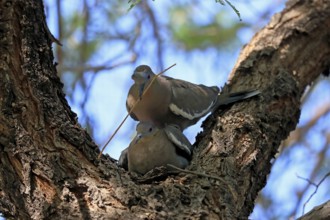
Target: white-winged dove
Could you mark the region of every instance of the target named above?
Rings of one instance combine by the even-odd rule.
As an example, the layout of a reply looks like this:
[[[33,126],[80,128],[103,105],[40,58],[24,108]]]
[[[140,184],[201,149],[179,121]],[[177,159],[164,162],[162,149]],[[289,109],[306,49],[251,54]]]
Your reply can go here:
[[[204,85],[199,85],[165,76],[158,76],[153,82],[142,98],[134,108],[130,115],[135,120],[143,122],[150,122],[158,127],[163,127],[167,124],[176,124],[182,130],[196,123],[201,118],[210,112],[216,109],[220,106],[225,105],[260,94],[260,90],[254,90],[225,94],[219,94],[219,88],[216,86],[209,87]],[[155,75],[149,66],[145,65],[139,65],[134,71],[132,78],[135,82],[131,87],[128,94],[126,106],[129,113],[135,104],[141,97],[144,91],[149,85]]]
[[[179,128],[175,125],[167,125],[163,128],[159,128],[149,123],[140,122],[137,126],[137,134],[130,144],[129,147],[122,151],[121,155],[118,162],[120,167],[127,167],[129,171],[141,174],[144,174],[156,167],[165,166],[169,164],[173,165],[179,168],[184,168],[189,165],[189,161],[191,157],[192,146],[187,138],[183,134]]]

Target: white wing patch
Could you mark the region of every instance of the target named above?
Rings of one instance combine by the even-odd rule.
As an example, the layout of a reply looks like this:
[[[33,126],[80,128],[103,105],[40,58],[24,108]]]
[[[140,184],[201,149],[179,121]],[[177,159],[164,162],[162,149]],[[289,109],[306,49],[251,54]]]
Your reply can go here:
[[[167,132],[167,136],[168,135],[170,140],[176,145],[179,146],[179,147],[190,155],[191,155],[191,151],[190,151],[189,147],[188,147],[175,137],[176,136],[171,133],[171,132]]]
[[[196,112],[191,114],[190,113],[185,111],[182,109],[181,109],[176,105],[172,103],[169,106],[170,109],[174,114],[179,115],[190,120],[192,120],[196,118],[199,118],[203,116],[209,112],[213,106],[215,102],[215,99],[206,109],[200,112]]]

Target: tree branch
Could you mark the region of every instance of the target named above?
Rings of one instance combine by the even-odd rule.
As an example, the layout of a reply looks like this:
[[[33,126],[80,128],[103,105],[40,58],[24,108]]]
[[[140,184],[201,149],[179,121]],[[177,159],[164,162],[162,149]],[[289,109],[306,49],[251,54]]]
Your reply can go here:
[[[257,194],[264,186],[271,167],[271,162],[280,144],[296,126],[300,112],[300,97],[306,86],[329,66],[330,54],[329,42],[330,30],[330,2],[319,0],[290,0],[283,12],[275,15],[270,23],[256,34],[249,44],[244,48],[231,75],[231,83],[223,89],[234,91],[255,88],[262,90],[262,95],[217,111],[203,123],[204,132],[198,135],[192,163],[188,168],[192,171],[220,177],[222,181],[184,173],[147,184],[139,184],[133,181],[130,174],[118,168],[109,157],[103,156],[100,161],[96,160],[99,150],[87,133],[77,123],[76,116],[67,104],[62,91],[63,86],[56,74],[51,47],[51,41],[42,23],[45,19],[41,0],[18,0],[0,2],[0,105],[1,111],[0,122],[0,211],[7,217],[18,219],[92,219],[134,219],[138,218],[151,219],[185,218],[232,219],[246,219],[252,211]],[[227,185],[231,186],[235,193],[227,191]]]
[[[319,220],[323,219],[325,220],[330,218],[330,201],[327,201],[327,202],[313,208],[311,211],[296,220],[313,220],[317,219]]]

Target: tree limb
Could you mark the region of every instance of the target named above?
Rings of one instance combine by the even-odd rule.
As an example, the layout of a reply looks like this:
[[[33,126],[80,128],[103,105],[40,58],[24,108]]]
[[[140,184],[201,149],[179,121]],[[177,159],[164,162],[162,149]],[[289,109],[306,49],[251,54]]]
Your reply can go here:
[[[147,184],[139,184],[133,181],[130,174],[118,168],[112,159],[103,155],[100,161],[96,159],[99,152],[98,148],[87,133],[77,122],[76,116],[71,110],[62,91],[63,86],[56,73],[50,39],[46,29],[42,23],[45,19],[41,0],[18,0],[14,1],[1,1],[0,6],[0,112],[0,211],[7,217],[18,219],[119,219],[166,219],[171,218],[246,219],[252,211],[257,194],[264,186],[271,167],[271,162],[280,144],[296,126],[300,112],[300,97],[305,88],[322,72],[330,66],[330,2],[321,0],[290,0],[282,12],[274,16],[269,24],[255,35],[249,44],[245,46],[231,75],[230,85],[226,86],[225,90],[238,91],[254,88],[262,89],[262,95],[215,112],[203,124],[204,132],[198,135],[192,163],[188,168],[192,171],[220,177],[223,181],[184,173]],[[227,191],[226,184],[235,190],[234,194]]]

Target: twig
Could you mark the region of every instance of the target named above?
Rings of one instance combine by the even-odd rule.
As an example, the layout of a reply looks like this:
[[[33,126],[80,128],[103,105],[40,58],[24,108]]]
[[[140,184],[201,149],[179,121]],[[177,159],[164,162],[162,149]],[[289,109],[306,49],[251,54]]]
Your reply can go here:
[[[305,211],[305,207],[307,204],[312,198],[316,193],[319,187],[325,179],[329,176],[330,176],[330,172],[329,172],[318,182],[320,183],[315,184],[317,183],[312,182],[308,179],[301,177],[298,176],[298,178],[302,179],[306,181],[311,185],[315,186],[315,189],[313,193],[312,193],[304,204],[303,206],[302,215],[304,215]]]
[[[132,57],[126,60],[116,63],[112,65],[108,65],[104,64],[96,66],[76,66],[72,67],[64,66],[62,69],[62,71],[82,72],[83,71],[91,71],[95,73],[96,73],[103,70],[111,70],[118,67],[128,64],[129,64],[135,61],[136,57],[133,55]],[[105,62],[106,63],[111,63],[113,59],[110,60]]]
[[[159,76],[177,64],[174,64],[159,73],[153,77],[153,78],[142,94],[141,96],[134,105],[126,116],[109,139],[103,147],[99,155],[98,154],[98,159],[100,158],[107,145],[108,145],[113,138],[124,123],[129,116],[133,111],[134,109],[151,86],[152,84],[156,79]]]
[[[229,190],[234,198],[236,198],[234,191],[227,182],[226,183],[223,179],[216,176],[208,175],[209,174],[204,174],[202,173],[189,170],[185,170],[177,167],[171,164],[167,164],[167,166],[177,170],[181,172],[195,175],[203,177],[210,178],[217,180],[218,180],[228,187]]]
[[[163,42],[160,35],[159,30],[162,28],[158,27],[159,22],[157,21],[157,17],[152,10],[148,2],[149,1],[144,1],[142,5],[143,5],[147,13],[150,20],[153,31],[154,39],[155,39],[157,43],[157,47],[156,49],[157,51],[158,63],[161,68],[165,67],[163,65]]]

